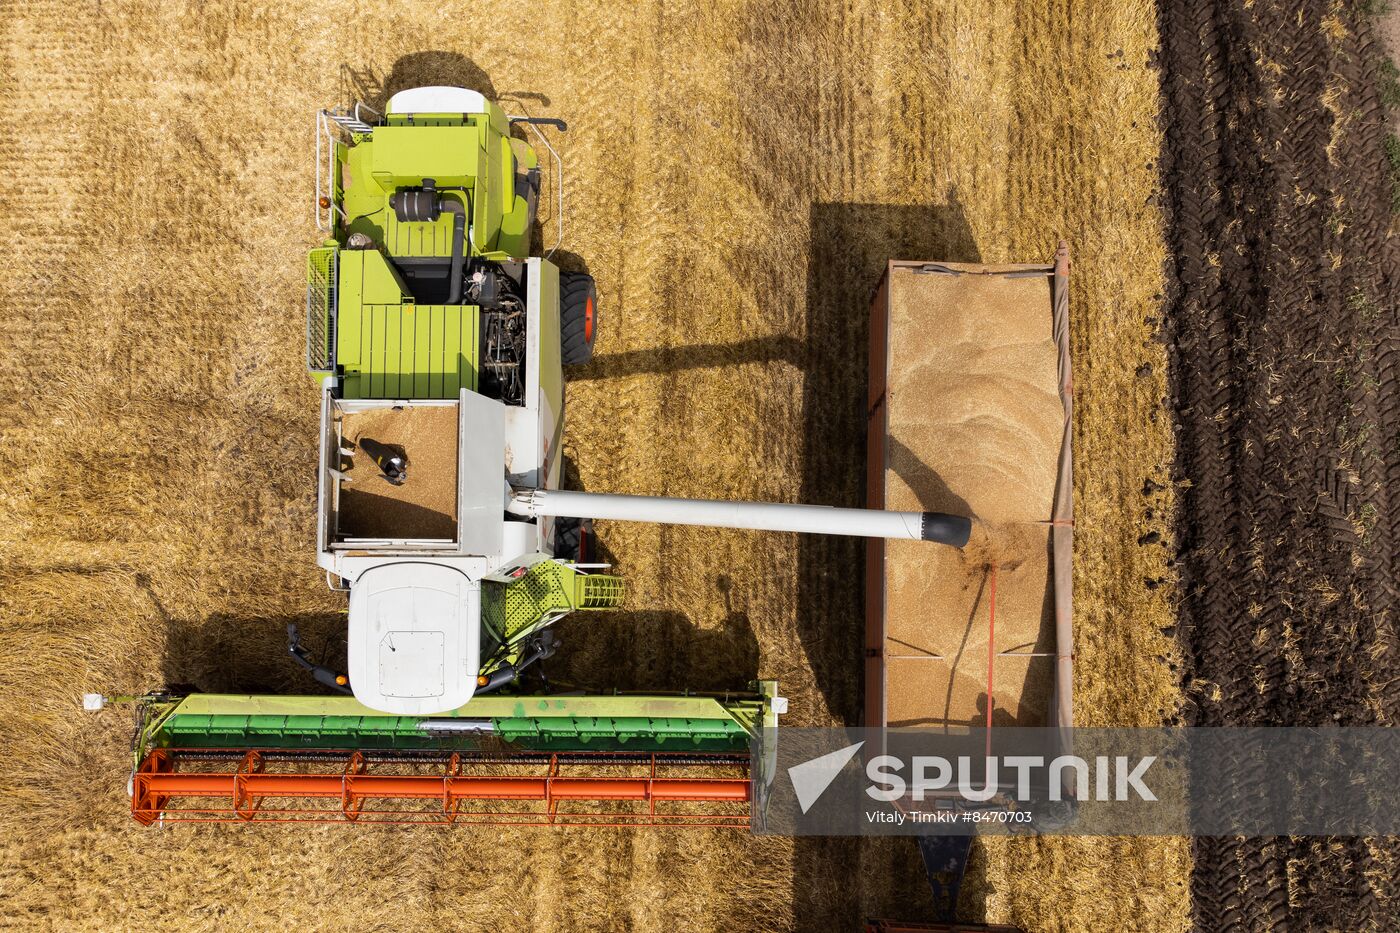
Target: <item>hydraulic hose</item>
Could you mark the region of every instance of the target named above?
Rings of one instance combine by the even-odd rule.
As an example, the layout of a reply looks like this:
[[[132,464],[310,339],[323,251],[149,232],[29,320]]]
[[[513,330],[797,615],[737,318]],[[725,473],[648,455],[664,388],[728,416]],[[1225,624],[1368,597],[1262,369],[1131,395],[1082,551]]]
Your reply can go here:
[[[450,288],[446,304],[453,305],[460,304],[463,286],[463,270],[466,217],[465,205],[454,199],[443,197],[437,201],[440,211],[453,214],[452,255],[451,259]]]
[[[527,651],[513,664],[507,663],[502,665],[490,674],[484,684],[478,683],[474,696],[493,692],[518,679],[522,672],[539,661],[551,657],[557,649],[559,642],[555,635],[547,629],[537,636]]]
[[[300,644],[298,630],[296,624],[287,624],[288,650],[294,661],[311,673],[316,681],[343,694],[353,693],[345,677],[332,669],[313,661],[306,650]]]

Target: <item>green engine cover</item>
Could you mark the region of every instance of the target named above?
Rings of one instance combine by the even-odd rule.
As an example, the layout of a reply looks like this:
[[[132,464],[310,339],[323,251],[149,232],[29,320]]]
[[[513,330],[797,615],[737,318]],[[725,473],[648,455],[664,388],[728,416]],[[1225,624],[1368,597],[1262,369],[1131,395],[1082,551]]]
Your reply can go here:
[[[480,316],[475,305],[422,305],[414,303],[384,255],[374,249],[339,251],[339,283],[335,346],[336,360],[342,371],[345,398],[378,399],[456,399],[461,389],[477,390],[477,352]]]
[[[334,142],[332,177],[326,190],[331,194],[334,240],[312,252],[308,265],[308,368],[313,372],[341,374],[343,396],[352,399],[448,399],[478,388],[480,312],[476,306],[419,303],[402,276],[416,282],[441,280],[440,264],[450,262],[454,249],[454,218],[466,218],[461,247],[464,261],[477,257],[492,261],[524,260],[531,243],[530,217],[538,179],[538,159],[529,145],[511,136],[508,118],[497,104],[487,101],[479,113],[389,114],[379,126],[357,125],[349,143]],[[391,200],[398,192],[419,189],[431,178],[440,198],[461,206],[461,215],[443,209],[434,219],[400,220]],[[449,296],[415,285],[418,296],[441,302]]]

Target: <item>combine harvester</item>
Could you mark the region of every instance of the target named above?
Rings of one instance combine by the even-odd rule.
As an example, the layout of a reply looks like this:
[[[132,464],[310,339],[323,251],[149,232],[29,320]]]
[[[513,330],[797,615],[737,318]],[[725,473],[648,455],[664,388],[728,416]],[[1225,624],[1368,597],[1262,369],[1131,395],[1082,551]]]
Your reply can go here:
[[[566,614],[618,607],[623,583],[587,560],[591,519],[629,520],[934,541],[961,547],[971,533],[968,519],[945,514],[592,494],[559,490],[565,366],[587,362],[598,332],[598,307],[592,279],[529,254],[542,178],[536,151],[511,131],[522,124],[554,154],[538,125],[562,122],[510,116],[473,90],[426,86],[396,94],[372,125],[366,108],[317,114],[317,220],[331,237],[308,256],[307,365],[321,377],[318,560],[332,588],[348,593],[348,671],[335,670],[311,658],[289,629],[290,656],[336,696],[158,695],[118,699],[137,701],[131,805],[137,821],[348,820],[352,821],[748,825],[756,789],[771,780],[772,753],[761,744],[786,707],[773,682],[758,683],[748,696],[522,695],[519,678],[559,646],[553,628]],[[555,201],[563,177],[555,156]]]

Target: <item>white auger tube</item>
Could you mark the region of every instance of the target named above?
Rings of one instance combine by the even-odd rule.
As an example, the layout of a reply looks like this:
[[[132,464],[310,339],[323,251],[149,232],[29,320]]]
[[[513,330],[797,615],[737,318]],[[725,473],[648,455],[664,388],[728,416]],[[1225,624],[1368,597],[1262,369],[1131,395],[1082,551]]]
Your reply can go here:
[[[901,512],[794,504],[738,502],[532,489],[512,490],[506,509],[510,513],[531,518],[545,516],[651,522],[656,523],[894,539],[927,540],[962,548],[970,538],[971,522],[967,518],[936,512]]]

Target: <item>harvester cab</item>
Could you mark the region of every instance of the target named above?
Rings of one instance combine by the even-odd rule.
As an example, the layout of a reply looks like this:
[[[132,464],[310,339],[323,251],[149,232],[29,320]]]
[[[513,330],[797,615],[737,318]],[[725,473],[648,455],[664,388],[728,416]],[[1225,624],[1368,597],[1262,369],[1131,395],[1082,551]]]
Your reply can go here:
[[[321,381],[317,556],[332,588],[348,592],[347,671],[330,670],[309,657],[292,632],[291,655],[341,696],[265,697],[203,695],[146,697],[138,718],[133,805],[138,820],[165,818],[181,798],[231,794],[234,819],[253,819],[275,796],[341,797],[329,818],[361,819],[366,800],[437,800],[431,819],[456,820],[465,801],[535,801],[541,822],[562,822],[561,799],[641,802],[646,812],[622,822],[714,821],[713,812],[658,816],[657,802],[748,806],[754,798],[751,748],[787,705],[768,681],[739,697],[521,695],[520,676],[558,647],[552,626],[570,613],[615,608],[622,602],[623,582],[587,557],[592,519],[629,520],[936,541],[961,547],[969,536],[968,518],[940,514],[584,493],[560,490],[565,367],[590,360],[600,324],[596,288],[586,273],[561,270],[534,249],[543,169],[525,130],[551,155],[551,196],[557,212],[563,170],[540,125],[562,122],[511,116],[473,90],[429,86],[396,93],[381,118],[364,107],[318,113],[316,218],[329,237],[309,254],[307,268],[307,365]],[[344,780],[307,772],[265,775],[267,762],[304,753],[341,756]],[[537,768],[516,783],[466,780],[464,766],[487,759]],[[564,765],[641,767],[636,781],[564,780]],[[437,772],[373,781],[367,766],[384,759],[436,762]],[[192,776],[180,761],[220,758],[239,762],[232,774]],[[701,769],[708,777],[660,778],[667,765]],[[743,779],[713,773],[737,765]],[[563,214],[554,213],[556,245]]]

